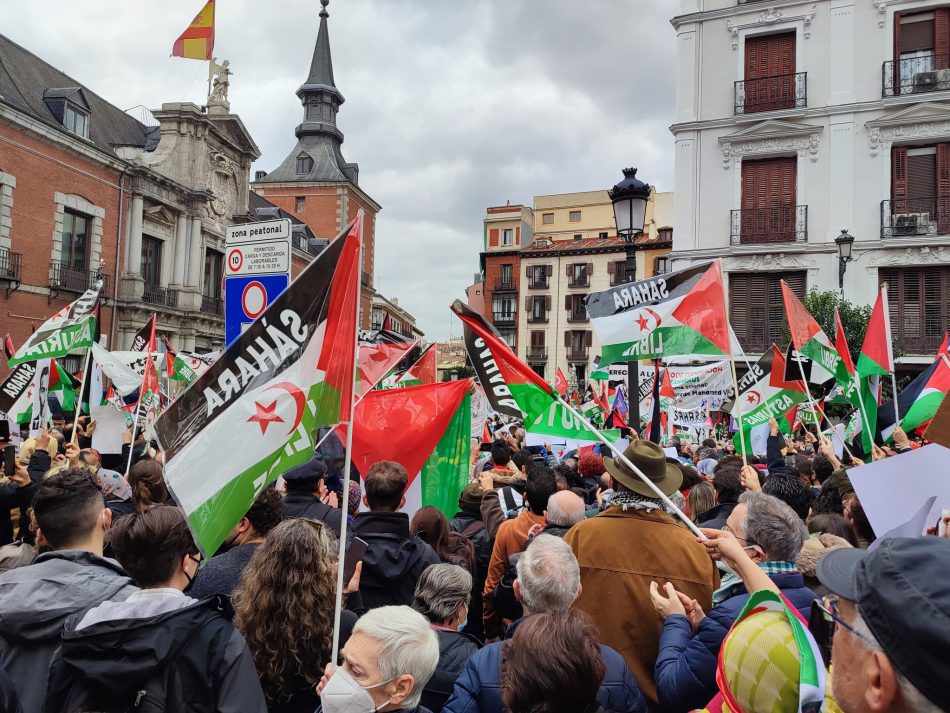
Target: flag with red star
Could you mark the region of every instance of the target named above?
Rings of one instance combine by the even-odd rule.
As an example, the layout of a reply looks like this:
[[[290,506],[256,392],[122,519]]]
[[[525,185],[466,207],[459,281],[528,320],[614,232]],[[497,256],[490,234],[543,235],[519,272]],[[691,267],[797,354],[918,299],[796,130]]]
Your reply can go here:
[[[791,425],[785,417],[793,407],[807,400],[807,393],[802,382],[785,381],[785,355],[773,344],[739,381],[739,393],[733,404],[732,414],[737,420],[741,412],[741,426],[745,432],[746,455],[765,454],[764,444],[768,434],[768,421],[773,415],[779,423],[781,430],[786,433],[791,432]],[[733,438],[737,452],[741,452],[742,440],[737,433]]]
[[[662,359],[680,355],[721,356],[730,354],[729,329],[720,264],[716,261],[626,284],[590,294],[586,302],[588,314],[602,346],[599,369],[614,363],[648,359]]]
[[[165,452],[165,482],[185,512],[197,544],[206,555],[212,555],[255,500],[258,494],[287,470],[313,457],[316,429],[348,420],[353,388],[359,293],[361,213],[230,346],[165,409],[155,426],[156,435]]]

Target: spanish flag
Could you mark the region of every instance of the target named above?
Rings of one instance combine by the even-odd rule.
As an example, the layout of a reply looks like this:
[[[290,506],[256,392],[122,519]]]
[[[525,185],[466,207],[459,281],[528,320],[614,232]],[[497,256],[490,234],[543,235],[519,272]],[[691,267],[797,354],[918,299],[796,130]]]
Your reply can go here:
[[[215,0],[208,0],[206,4],[188,27],[174,43],[172,51],[172,56],[202,60],[211,60],[214,42],[214,16]]]

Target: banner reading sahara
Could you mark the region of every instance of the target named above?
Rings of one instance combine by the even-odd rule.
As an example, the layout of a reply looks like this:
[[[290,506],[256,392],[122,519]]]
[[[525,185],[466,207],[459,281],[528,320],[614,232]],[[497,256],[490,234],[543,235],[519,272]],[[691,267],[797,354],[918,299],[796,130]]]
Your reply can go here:
[[[680,355],[726,356],[730,355],[730,339],[720,267],[717,261],[593,293],[587,299],[587,311],[602,346],[600,369],[615,362],[649,359],[662,359]]]
[[[198,546],[208,555],[214,553],[262,490],[286,470],[312,458],[316,429],[348,419],[354,377],[361,221],[360,217],[326,248],[268,308],[157,418],[155,433],[165,452],[165,480],[187,517]]]
[[[101,277],[92,288],[88,290],[76,300],[65,307],[41,325],[17,351],[9,360],[8,365],[12,367],[23,362],[64,356],[75,350],[91,347],[95,340],[96,324],[96,308],[103,283]]]

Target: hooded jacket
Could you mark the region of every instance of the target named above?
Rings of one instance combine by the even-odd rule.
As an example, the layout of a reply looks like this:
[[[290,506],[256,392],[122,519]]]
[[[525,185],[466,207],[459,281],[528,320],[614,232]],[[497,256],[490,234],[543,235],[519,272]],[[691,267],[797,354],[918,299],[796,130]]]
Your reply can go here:
[[[424,688],[421,699],[421,704],[435,713],[439,713],[452,693],[454,684],[469,660],[481,647],[481,643],[474,636],[461,632],[443,629],[436,629],[440,653],[436,669]]]
[[[353,528],[354,534],[364,540],[368,546],[363,558],[360,591],[365,607],[371,609],[388,605],[411,605],[418,578],[429,565],[439,563],[439,557],[428,544],[410,533],[408,514],[399,512],[367,512],[357,514]]]
[[[0,573],[0,665],[15,683],[24,713],[39,713],[42,709],[51,659],[60,642],[61,633],[68,617],[108,600],[123,601],[137,590],[118,563],[85,551],[63,550],[40,554],[31,565]]]
[[[322,502],[312,494],[292,491],[288,491],[284,498],[283,505],[283,513],[285,518],[304,518],[323,522],[332,530],[338,539],[340,535],[343,510],[332,507]]]
[[[226,597],[217,595],[198,602],[188,597],[166,597],[158,600],[138,599],[121,603],[106,603],[89,612],[77,614],[69,619],[62,636],[62,649],[55,657],[51,668],[45,712],[52,713],[112,709],[135,701],[140,691],[151,689],[152,681],[167,675],[165,690],[176,706],[170,710],[223,713],[265,713],[266,705],[251,655],[243,638],[231,622],[233,611]]]

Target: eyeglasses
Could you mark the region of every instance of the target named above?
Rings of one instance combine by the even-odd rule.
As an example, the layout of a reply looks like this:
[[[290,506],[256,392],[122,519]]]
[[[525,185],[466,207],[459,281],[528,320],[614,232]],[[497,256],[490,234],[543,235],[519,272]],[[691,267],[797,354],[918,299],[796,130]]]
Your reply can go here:
[[[825,620],[833,623],[842,627],[871,646],[876,646],[875,642],[842,619],[839,614],[838,608],[839,596],[834,594],[828,594],[813,603],[823,612]]]
[[[728,532],[734,536],[738,540],[743,541],[748,544],[741,549],[750,549],[759,545],[745,538],[740,537],[734,533],[728,525],[727,523],[721,527],[721,531]]]

